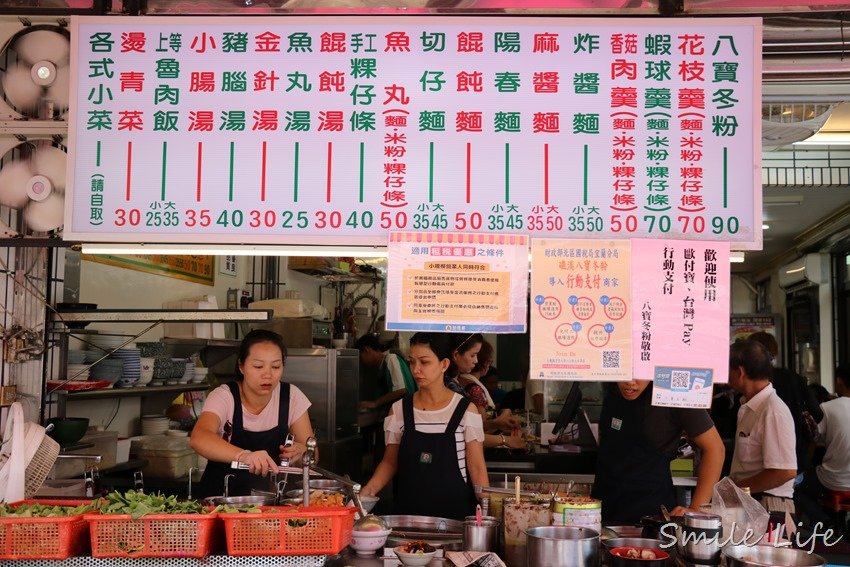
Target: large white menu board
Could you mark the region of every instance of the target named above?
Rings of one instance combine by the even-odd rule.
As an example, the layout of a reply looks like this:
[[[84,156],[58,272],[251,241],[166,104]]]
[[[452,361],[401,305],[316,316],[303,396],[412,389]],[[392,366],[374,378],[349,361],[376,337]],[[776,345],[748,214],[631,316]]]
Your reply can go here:
[[[588,239],[663,238],[727,241],[742,249],[761,247],[760,175],[761,19],[693,19],[458,18],[414,17],[142,18],[72,17],[72,65],[69,180],[64,238],[102,241],[386,244],[389,231],[485,232]]]

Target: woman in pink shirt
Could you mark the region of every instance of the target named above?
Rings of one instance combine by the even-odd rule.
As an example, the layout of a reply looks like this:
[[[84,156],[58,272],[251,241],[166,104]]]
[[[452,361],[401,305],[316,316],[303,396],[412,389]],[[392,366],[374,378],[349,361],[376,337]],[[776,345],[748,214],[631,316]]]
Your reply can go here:
[[[307,410],[311,404],[304,394],[295,386],[282,381],[286,351],[281,335],[267,330],[253,330],[244,337],[239,349],[236,382],[220,386],[210,393],[191,435],[191,447],[209,460],[201,480],[200,492],[203,497],[222,494],[225,474],[236,474],[229,484],[231,495],[248,495],[251,488],[268,489],[263,477],[277,470],[281,457],[297,462],[306,448],[306,440],[314,434]],[[234,460],[248,465],[248,470],[234,470],[230,465]],[[289,432],[295,437],[295,444],[289,447],[282,446]]]

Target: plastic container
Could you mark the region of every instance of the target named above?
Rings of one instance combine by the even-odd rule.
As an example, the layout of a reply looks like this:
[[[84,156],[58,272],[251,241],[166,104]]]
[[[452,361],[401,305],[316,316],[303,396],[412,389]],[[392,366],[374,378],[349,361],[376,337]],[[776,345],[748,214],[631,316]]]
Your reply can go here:
[[[78,515],[61,517],[36,517],[32,518],[10,517],[0,518],[0,559],[5,560],[19,559],[24,560],[60,560],[89,553],[89,527],[82,514]],[[42,504],[74,507],[91,502],[90,500],[27,500],[13,503],[10,506],[38,503]]]
[[[219,514],[224,523],[228,554],[238,556],[285,555],[326,555],[339,553],[351,543],[355,509],[350,507],[301,507],[277,508],[265,508],[262,514],[225,513]]]
[[[132,442],[130,453],[141,459],[145,459],[148,463],[141,469],[145,476],[156,478],[180,478],[187,475],[190,467],[197,466],[197,454],[189,445],[189,439],[185,437],[178,437],[167,435],[151,435],[137,438]]]
[[[134,520],[130,514],[115,515],[85,514],[85,518],[90,528],[91,554],[97,558],[126,557],[162,557],[167,558],[190,557],[205,557],[213,551],[216,541],[220,541],[217,528],[219,514],[150,514]]]
[[[552,521],[552,525],[557,526],[573,526],[586,527],[592,529],[598,533],[602,532],[602,513],[601,515],[602,502],[588,497],[556,497],[553,508]]]

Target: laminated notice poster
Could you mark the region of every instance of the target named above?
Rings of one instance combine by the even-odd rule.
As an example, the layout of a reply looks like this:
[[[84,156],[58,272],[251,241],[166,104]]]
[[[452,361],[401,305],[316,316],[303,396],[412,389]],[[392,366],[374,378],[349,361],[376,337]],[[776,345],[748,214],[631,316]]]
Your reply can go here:
[[[526,329],[526,307],[528,284],[528,239],[523,235],[429,233],[391,233],[389,246],[386,326],[387,330],[508,333],[524,333]]]
[[[631,244],[626,240],[586,240],[532,239],[531,326],[531,378],[553,380],[627,380],[632,376],[632,318],[630,268]]]

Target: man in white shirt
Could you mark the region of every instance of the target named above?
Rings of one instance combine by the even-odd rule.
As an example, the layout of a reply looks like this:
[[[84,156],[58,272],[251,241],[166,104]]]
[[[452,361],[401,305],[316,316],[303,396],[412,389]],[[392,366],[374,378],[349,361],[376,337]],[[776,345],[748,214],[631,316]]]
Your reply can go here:
[[[830,519],[819,504],[826,489],[833,491],[850,491],[850,366],[843,365],[835,368],[835,391],[838,397],[822,404],[823,418],[819,423],[820,440],[826,448],[822,463],[813,471],[806,471],[803,481],[797,488],[800,498],[800,505],[813,523],[819,521],[827,524]]]
[[[793,418],[786,404],[779,398],[770,382],[772,370],[770,354],[762,344],[751,340],[735,342],[730,348],[729,375],[729,385],[743,396],[742,405],[738,414],[734,453],[729,477],[740,487],[749,487],[752,496],[758,499],[767,510],[773,512],[794,512],[793,494],[796,471],[796,443]]]

